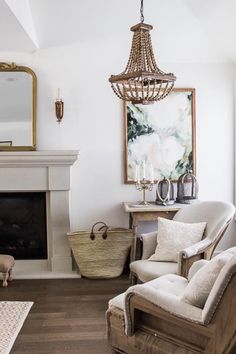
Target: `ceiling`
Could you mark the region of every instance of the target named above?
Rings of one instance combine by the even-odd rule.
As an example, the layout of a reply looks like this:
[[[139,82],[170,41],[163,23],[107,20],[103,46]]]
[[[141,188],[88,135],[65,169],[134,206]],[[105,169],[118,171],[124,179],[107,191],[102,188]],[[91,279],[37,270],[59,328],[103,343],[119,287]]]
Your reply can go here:
[[[96,40],[100,38],[113,37],[115,41],[118,36],[124,38],[124,42],[130,43],[131,37],[130,26],[139,22],[139,16],[140,0],[4,0],[0,0],[0,51],[16,51],[27,52],[76,43]],[[215,62],[236,62],[236,56],[236,0],[144,0],[144,10],[145,22],[152,24],[154,28],[152,34],[154,49],[158,48],[161,55],[161,61],[190,62],[200,62],[204,61]]]

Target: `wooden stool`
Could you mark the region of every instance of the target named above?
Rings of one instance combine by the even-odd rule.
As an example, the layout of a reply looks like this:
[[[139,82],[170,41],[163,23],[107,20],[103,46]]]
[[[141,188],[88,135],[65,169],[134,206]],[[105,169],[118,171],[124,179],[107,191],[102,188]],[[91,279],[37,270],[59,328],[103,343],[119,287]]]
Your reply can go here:
[[[14,257],[13,257],[9,255],[4,255],[0,254],[0,272],[2,273],[3,277],[3,281],[2,285],[3,287],[7,287],[8,285],[8,280],[11,280],[11,272],[13,267],[15,263]]]

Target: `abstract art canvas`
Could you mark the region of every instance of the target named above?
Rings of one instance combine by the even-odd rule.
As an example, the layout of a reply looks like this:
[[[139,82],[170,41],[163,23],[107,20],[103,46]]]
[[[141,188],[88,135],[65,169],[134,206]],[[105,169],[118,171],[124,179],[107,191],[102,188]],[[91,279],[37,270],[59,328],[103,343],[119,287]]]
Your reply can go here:
[[[154,177],[155,181],[165,177],[175,181],[188,169],[195,173],[195,162],[196,158],[195,145],[195,89],[191,88],[175,88],[168,97],[163,100],[151,105],[136,105],[130,102],[124,102],[125,132],[125,183],[133,183],[137,178],[137,168],[140,173],[142,178],[142,170],[145,174],[147,180]]]

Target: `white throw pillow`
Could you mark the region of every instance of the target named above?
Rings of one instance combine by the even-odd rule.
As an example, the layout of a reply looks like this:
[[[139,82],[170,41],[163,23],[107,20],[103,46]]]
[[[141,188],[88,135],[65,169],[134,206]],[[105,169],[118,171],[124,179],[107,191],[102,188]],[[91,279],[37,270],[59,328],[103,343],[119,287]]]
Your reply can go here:
[[[183,293],[181,297],[182,300],[190,304],[198,307],[203,308],[211,290],[221,270],[226,263],[231,259],[233,255],[229,253],[224,253],[215,257],[195,273],[189,282]]]
[[[205,259],[201,259],[193,263],[189,270],[188,275],[188,280],[189,282],[192,278],[197,272],[197,271],[210,262],[210,261]]]
[[[178,255],[180,251],[198,242],[202,239],[204,231],[206,226],[206,222],[196,223],[185,223],[167,219],[159,217],[158,219],[157,242],[157,246],[155,252],[148,260],[155,261],[165,261],[178,262]]]

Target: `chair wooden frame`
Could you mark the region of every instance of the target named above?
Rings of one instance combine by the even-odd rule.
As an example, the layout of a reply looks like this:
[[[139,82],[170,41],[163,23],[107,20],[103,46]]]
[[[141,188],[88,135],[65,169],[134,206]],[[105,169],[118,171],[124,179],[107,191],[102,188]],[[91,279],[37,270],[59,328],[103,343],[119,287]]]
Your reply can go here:
[[[181,261],[181,270],[180,275],[186,277],[187,277],[188,273],[189,270],[192,264],[198,260],[203,259],[205,259],[210,260],[218,244],[224,235],[231,222],[233,218],[230,218],[220,232],[213,242],[204,248],[200,249],[199,250],[196,254],[189,257],[183,253],[182,252],[180,263]]]
[[[176,353],[180,354],[232,354],[236,352],[236,274],[234,274],[225,290],[209,323],[205,325],[189,321],[170,313],[151,303],[145,299],[135,294],[130,298],[130,309],[133,332],[133,336],[126,336],[124,328],[125,328],[123,311],[112,306],[107,312],[107,316],[108,340],[114,351],[118,353],[137,354],[172,354]]]
[[[205,259],[210,260],[216,247],[224,235],[231,222],[233,218],[231,217],[225,224],[217,235],[214,240],[213,240],[209,243],[203,246],[201,246],[201,240],[199,243],[199,247],[196,248],[196,252],[194,254],[190,254],[186,251],[188,250],[184,250],[180,253],[179,264],[180,262],[179,267],[180,270],[179,275],[186,277],[187,277],[189,269],[194,262],[201,259]],[[132,284],[135,284],[140,281],[138,274],[132,271],[131,274]]]

